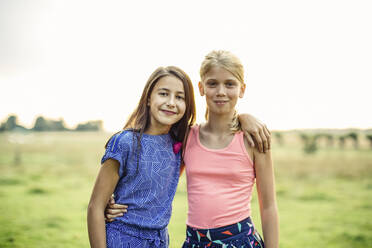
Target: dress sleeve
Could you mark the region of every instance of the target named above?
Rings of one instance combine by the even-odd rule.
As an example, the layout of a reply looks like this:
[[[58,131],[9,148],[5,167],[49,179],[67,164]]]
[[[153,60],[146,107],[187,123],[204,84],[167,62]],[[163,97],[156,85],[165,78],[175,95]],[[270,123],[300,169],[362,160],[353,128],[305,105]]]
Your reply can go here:
[[[111,159],[118,161],[120,165],[119,170],[119,176],[121,177],[125,176],[126,167],[127,163],[128,155],[130,151],[130,145],[128,141],[128,135],[125,135],[125,132],[121,132],[119,133],[114,135],[109,141],[104,155],[101,160],[101,164],[103,164],[106,160]]]

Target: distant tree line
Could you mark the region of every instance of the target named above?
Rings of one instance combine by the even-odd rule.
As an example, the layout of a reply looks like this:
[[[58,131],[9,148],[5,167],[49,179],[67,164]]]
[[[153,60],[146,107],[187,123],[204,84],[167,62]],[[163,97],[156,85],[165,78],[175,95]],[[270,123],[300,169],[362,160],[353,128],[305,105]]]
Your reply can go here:
[[[353,131],[343,134],[339,135],[327,133],[312,133],[302,132],[298,134],[299,138],[303,145],[303,149],[306,154],[311,154],[316,152],[320,146],[322,140],[324,145],[329,148],[338,146],[340,149],[344,149],[347,141],[350,141],[355,149],[359,149],[360,139],[361,134]],[[273,132],[273,136],[276,141],[280,146],[284,144],[284,133],[276,131],[277,132]],[[372,150],[372,134],[366,134],[365,137],[369,144]]]
[[[28,129],[19,124],[17,119],[18,119],[16,115],[10,115],[7,120],[1,123],[0,128],[0,132],[9,131],[35,131],[39,132],[44,131],[99,131],[103,130],[103,121],[100,120],[88,121],[87,122],[78,124],[76,128],[70,129],[66,127],[63,119],[55,120],[45,118],[42,116],[37,117],[34,124],[32,128]]]
[[[346,141],[349,140],[352,142],[354,148],[357,149],[359,148],[359,134],[356,132],[350,132],[345,134],[336,136],[326,133],[317,133],[312,135],[301,133],[300,136],[304,144],[304,151],[307,153],[314,153],[317,149],[319,145],[320,140],[324,140],[326,141],[326,145],[327,147],[331,147],[335,146],[336,141],[338,140],[338,144],[339,148],[344,149],[345,147]],[[372,135],[368,134],[367,133],[366,138],[369,142],[372,149]]]

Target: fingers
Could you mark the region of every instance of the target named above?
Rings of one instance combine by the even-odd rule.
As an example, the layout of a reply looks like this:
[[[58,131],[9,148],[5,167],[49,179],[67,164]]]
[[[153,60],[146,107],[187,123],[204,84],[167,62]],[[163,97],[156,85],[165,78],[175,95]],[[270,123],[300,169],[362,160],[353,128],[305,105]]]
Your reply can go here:
[[[254,147],[255,145],[251,135],[246,131],[244,131],[244,133],[250,147]]]
[[[106,214],[110,214],[114,215],[122,213],[126,213],[127,211],[127,209],[116,209],[106,208],[105,211]]]
[[[269,150],[271,149],[271,134],[266,125],[260,125],[260,128],[259,126],[258,131],[254,131],[253,133],[254,137],[256,140],[259,152],[261,152],[265,153]]]
[[[125,213],[116,213],[114,214],[107,214],[106,213],[105,218],[110,219],[115,219],[115,218],[123,216]]]
[[[127,205],[117,204],[109,204],[107,207],[107,209],[127,209],[128,207]]]
[[[262,141],[262,150],[260,150],[260,152],[264,152],[265,153],[268,149],[268,142],[263,130],[262,128],[259,132],[260,137]]]
[[[109,202],[109,204],[115,204],[115,201],[113,195],[111,195]]]
[[[105,213],[112,214],[120,213],[124,213],[128,211],[127,210],[128,206],[127,205],[115,204],[111,204],[107,205],[107,206],[105,210]]]
[[[105,217],[109,219],[114,218],[121,216],[123,216],[127,211],[127,207],[126,205],[114,204],[115,205],[111,205],[105,209]]]
[[[265,124],[263,130],[265,137],[266,135],[267,142],[267,146],[268,144],[267,150],[270,150],[271,148],[271,133],[270,131],[266,126]]]
[[[270,134],[271,137],[271,131],[266,127],[268,126],[264,125],[264,129]]]
[[[104,216],[105,214],[105,221],[107,222],[111,222],[115,220],[115,218],[119,217],[124,215],[127,211],[128,206],[127,205],[115,204],[110,204],[106,207],[105,211]]]
[[[263,143],[260,133],[262,133],[258,130],[256,130],[252,132],[252,134],[257,143],[257,149],[260,151],[258,152],[263,152]]]
[[[115,221],[115,218],[120,217],[124,215],[124,213],[110,214],[106,214],[105,212],[105,221],[107,222],[111,222]]]
[[[105,222],[111,222],[115,221],[115,219],[107,218],[105,216]]]
[[[271,134],[270,130],[265,126],[267,125],[257,122],[256,122],[254,126],[243,130],[248,142],[248,143],[251,147],[255,147],[256,144],[258,151],[262,153],[267,153],[265,152],[271,149]],[[254,143],[255,140],[257,144]]]

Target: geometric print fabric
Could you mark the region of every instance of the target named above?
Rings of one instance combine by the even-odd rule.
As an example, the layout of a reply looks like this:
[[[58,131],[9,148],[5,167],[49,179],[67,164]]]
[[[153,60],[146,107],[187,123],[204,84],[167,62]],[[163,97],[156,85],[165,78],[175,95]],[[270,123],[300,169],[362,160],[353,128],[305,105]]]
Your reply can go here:
[[[141,228],[158,229],[163,229],[168,225],[172,210],[172,203],[178,183],[181,158],[181,151],[176,154],[173,151],[173,140],[169,134],[159,135],[153,135],[143,134],[140,142],[141,146],[139,156],[135,153],[137,148],[137,140],[133,131],[125,130],[113,136],[109,142],[104,155],[101,161],[101,164],[108,159],[112,159],[116,160],[120,163],[119,174],[120,178],[114,193],[115,203],[128,205],[128,211],[122,216],[115,219],[127,224]]]

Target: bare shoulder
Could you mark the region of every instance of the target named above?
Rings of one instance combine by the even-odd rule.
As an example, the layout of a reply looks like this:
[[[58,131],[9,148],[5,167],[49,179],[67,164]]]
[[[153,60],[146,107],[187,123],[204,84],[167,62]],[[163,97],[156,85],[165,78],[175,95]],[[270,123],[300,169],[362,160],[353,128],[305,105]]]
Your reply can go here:
[[[257,150],[256,147],[251,147],[249,144],[247,137],[244,135],[243,134],[244,144],[245,148],[253,163],[254,163],[255,159],[255,155],[254,150]]]
[[[257,149],[257,145],[254,146],[256,147],[251,147],[249,144],[248,140],[245,135],[244,138],[244,143],[246,150],[254,163],[256,164],[260,161],[261,162],[267,160],[271,160],[271,150],[267,150],[266,152],[261,152]]]

